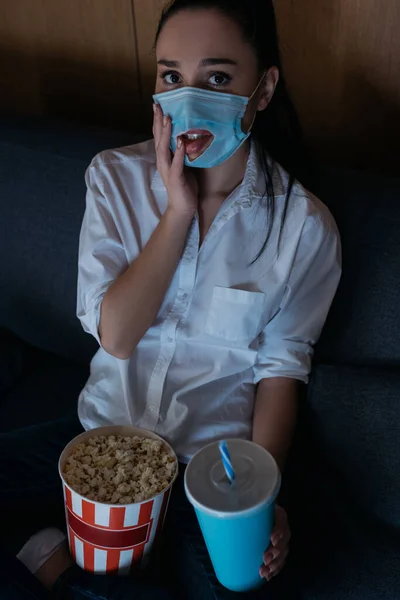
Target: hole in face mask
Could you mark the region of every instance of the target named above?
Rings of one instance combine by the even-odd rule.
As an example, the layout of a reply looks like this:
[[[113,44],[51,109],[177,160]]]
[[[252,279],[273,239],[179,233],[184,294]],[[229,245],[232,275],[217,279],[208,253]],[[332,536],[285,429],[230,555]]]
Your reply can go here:
[[[184,145],[185,151],[189,161],[192,162],[204,153],[210,146],[214,140],[214,136],[209,132],[205,130],[190,130],[184,134],[179,136],[182,141]]]

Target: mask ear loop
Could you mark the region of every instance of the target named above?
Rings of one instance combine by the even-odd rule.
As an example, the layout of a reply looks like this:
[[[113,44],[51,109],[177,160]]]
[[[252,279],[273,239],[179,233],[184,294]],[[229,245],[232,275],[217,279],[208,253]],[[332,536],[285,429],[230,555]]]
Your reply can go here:
[[[253,99],[260,87],[267,74],[267,70],[266,72],[265,70],[260,80],[251,96],[248,99],[248,105],[252,99]],[[252,121],[247,133],[250,133],[254,125],[254,124],[257,114],[258,111],[256,110]]]

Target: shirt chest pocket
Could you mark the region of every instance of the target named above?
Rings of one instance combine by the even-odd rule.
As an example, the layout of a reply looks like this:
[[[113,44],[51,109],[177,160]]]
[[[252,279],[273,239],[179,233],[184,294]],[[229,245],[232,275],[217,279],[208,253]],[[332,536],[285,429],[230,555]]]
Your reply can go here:
[[[265,294],[261,292],[251,292],[238,289],[226,288],[215,285],[205,326],[205,332],[209,335],[230,341],[237,342],[253,341],[258,336],[265,300]]]

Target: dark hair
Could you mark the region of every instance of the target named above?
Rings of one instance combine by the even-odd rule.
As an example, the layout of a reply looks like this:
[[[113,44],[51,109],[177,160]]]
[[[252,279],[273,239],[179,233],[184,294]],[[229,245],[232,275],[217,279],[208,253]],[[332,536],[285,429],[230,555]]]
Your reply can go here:
[[[266,239],[264,244],[254,261],[255,262],[264,251],[270,237],[276,212],[273,172],[275,161],[282,165],[289,174],[289,181],[280,229],[278,251],[289,202],[295,180],[299,177],[304,159],[304,153],[300,123],[287,89],[282,69],[275,12],[272,0],[173,0],[164,9],[157,29],[156,42],[166,22],[174,15],[184,10],[215,9],[234,20],[240,28],[246,41],[252,45],[260,65],[260,72],[275,66],[280,70],[280,78],[273,97],[267,109],[258,113],[251,133],[257,141],[266,182],[265,198],[267,203],[268,223]],[[269,157],[273,159],[272,164]]]

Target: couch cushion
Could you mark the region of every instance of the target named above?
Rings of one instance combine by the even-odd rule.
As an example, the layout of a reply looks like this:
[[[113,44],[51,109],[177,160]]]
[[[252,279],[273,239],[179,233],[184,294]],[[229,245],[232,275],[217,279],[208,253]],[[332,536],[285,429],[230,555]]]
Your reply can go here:
[[[23,351],[17,339],[7,331],[3,329],[0,329],[0,396],[3,397],[13,386],[17,382],[23,371],[24,359]]]
[[[76,292],[78,239],[85,206],[85,170],[95,152],[133,138],[129,135],[108,133],[98,134],[96,130],[79,129],[35,121],[7,122],[0,123],[0,208],[2,216],[0,223],[0,254],[2,258],[0,273],[0,326],[8,329],[30,343],[64,356],[87,362],[96,349],[96,342],[82,330],[76,316]]]
[[[355,510],[363,512],[368,519],[375,519],[381,523],[395,527],[400,534],[400,423],[399,415],[400,407],[400,372],[396,370],[381,370],[365,368],[318,366],[314,371],[308,396],[308,411],[309,426],[318,451],[324,456],[327,465],[336,475],[339,488],[331,490],[333,502],[338,494],[345,497]]]
[[[37,117],[6,116],[8,117],[0,117],[1,142],[12,146],[34,150],[35,152],[55,155],[82,160],[87,164],[95,154],[107,148],[122,146],[140,141],[144,138],[130,131],[115,131],[105,128],[90,127],[61,121],[57,119]]]
[[[394,365],[400,361],[400,320],[399,315],[400,283],[400,180],[341,170],[321,169],[309,183],[310,187],[329,207],[337,221],[342,238],[343,250],[343,275],[339,290],[317,349],[316,360],[324,363],[361,364],[385,363]]]
[[[78,397],[86,382],[89,375],[88,367],[49,353],[32,349],[26,357],[24,369],[18,380],[7,393],[0,393],[0,433],[57,419],[67,415],[76,413]]]
[[[303,600],[370,600],[381,599],[394,600],[400,587],[400,455],[400,425],[399,418],[400,386],[400,374],[397,370],[354,367],[317,365],[313,372],[307,398],[302,405],[299,427],[285,479],[289,486],[288,509],[293,531],[292,560],[301,582]]]
[[[319,531],[314,530],[315,516],[311,513],[303,515],[302,534],[299,538],[297,530],[292,542],[291,562],[301,594],[302,600],[398,600],[400,587],[400,539],[384,530],[380,530],[364,521],[359,521],[355,515],[347,516],[342,515],[332,523],[327,522],[333,515],[327,511],[325,520],[318,521]],[[323,503],[325,498],[321,496],[319,501]]]

